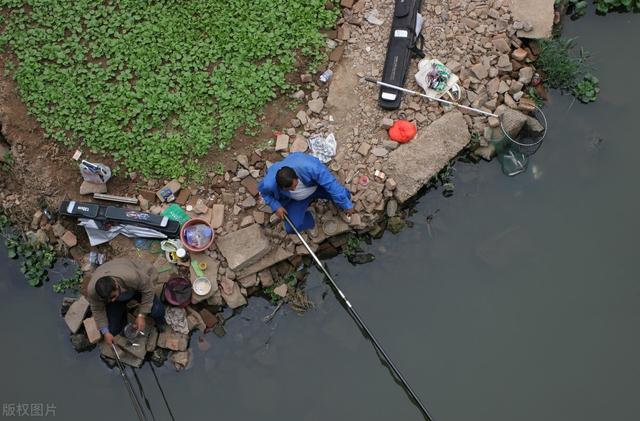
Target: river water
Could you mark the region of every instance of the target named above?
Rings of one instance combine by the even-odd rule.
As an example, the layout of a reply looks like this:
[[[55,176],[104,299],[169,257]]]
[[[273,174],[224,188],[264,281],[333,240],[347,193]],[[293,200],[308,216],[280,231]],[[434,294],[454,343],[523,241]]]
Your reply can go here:
[[[633,45],[640,37],[640,16],[627,14],[598,17],[592,14],[566,25],[564,34],[593,53],[596,74],[600,77],[601,94],[595,104],[585,106],[555,92],[545,109],[551,131],[526,173],[511,179],[502,175],[497,161],[475,165],[457,164],[454,171],[455,195],[449,199],[433,192],[421,198],[411,219],[415,225],[394,236],[389,233],[366,248],[378,258],[368,265],[353,267],[342,256],[328,262],[334,277],[437,420],[607,420],[636,421],[640,415],[640,319],[637,235],[640,231],[640,197],[635,180],[640,147],[636,132],[640,87],[635,82],[640,50]],[[157,371],[176,419],[279,420],[420,420],[420,416],[316,271],[312,270],[306,288],[316,307],[301,317],[284,307],[267,325],[261,319],[273,310],[267,301],[254,297],[246,310],[227,321],[227,335],[222,338],[206,334],[211,349],[199,351],[196,334],[192,341],[194,364],[181,374],[166,366]],[[64,323],[58,315],[59,299],[47,285],[37,290],[28,287],[2,247],[0,251],[0,330],[2,334],[0,396],[5,417],[13,404],[41,404],[63,420],[135,419],[120,375],[100,363],[96,351],[78,355],[72,350]],[[138,372],[157,420],[169,419],[148,365]]]

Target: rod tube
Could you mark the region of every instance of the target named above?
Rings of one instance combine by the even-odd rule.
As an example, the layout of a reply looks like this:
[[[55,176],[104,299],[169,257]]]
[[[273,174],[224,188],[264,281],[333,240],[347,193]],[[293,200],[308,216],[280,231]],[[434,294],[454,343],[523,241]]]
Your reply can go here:
[[[334,289],[343,301],[347,310],[357,324],[366,334],[370,339],[376,349],[384,359],[387,364],[398,379],[409,396],[415,402],[425,418],[429,421],[434,421],[426,408],[415,393],[391,359],[386,353],[380,344],[366,325],[350,302],[331,276],[326,268],[312,250],[306,241],[287,215],[285,213],[284,217],[301,241],[304,246],[312,257],[317,265],[322,271]]]
[[[401,87],[383,82],[369,77],[365,77],[364,79],[369,82],[374,83],[380,86],[386,87],[401,91],[407,93],[420,96],[428,99],[446,104],[485,115],[498,118],[499,116],[496,114],[491,113],[474,108],[466,106],[450,101],[439,98],[434,97]]]

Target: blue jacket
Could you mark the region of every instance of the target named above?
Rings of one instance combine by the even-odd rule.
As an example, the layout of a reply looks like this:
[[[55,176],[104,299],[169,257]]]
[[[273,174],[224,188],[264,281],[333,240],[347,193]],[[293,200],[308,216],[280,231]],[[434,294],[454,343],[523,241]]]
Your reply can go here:
[[[274,211],[283,206],[280,201],[285,202],[291,199],[289,192],[279,188],[276,181],[276,175],[279,169],[285,166],[292,168],[295,172],[299,180],[306,186],[321,186],[328,192],[337,206],[344,210],[349,209],[353,207],[350,197],[350,193],[345,187],[341,185],[335,177],[318,158],[299,152],[295,152],[290,154],[283,160],[273,164],[268,170],[263,180],[259,185],[259,191],[265,202]]]

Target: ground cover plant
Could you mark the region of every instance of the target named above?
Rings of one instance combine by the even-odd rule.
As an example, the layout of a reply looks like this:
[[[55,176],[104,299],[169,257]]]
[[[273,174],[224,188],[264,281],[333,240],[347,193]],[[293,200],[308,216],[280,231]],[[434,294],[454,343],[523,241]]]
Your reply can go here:
[[[263,106],[280,91],[288,88],[285,75],[294,70],[301,59],[317,65],[323,57],[325,40],[320,30],[334,25],[339,8],[325,9],[325,0],[290,0],[162,1],[144,2],[129,0],[96,2],[88,0],[56,0],[36,1],[0,0],[0,6],[5,13],[0,21],[0,47],[15,54],[18,63],[9,69],[31,114],[37,118],[48,136],[69,145],[83,144],[94,152],[111,156],[129,171],[138,171],[147,176],[172,177],[202,173],[195,160],[213,147],[226,148],[239,128],[256,129]]]

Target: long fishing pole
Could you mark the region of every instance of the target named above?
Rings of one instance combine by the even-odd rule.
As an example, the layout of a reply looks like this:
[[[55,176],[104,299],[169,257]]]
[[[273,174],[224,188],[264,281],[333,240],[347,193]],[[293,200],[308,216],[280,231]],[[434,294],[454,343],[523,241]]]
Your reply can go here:
[[[415,91],[394,85],[383,82],[370,77],[363,78],[368,82],[374,83],[380,86],[391,88],[400,91],[411,94],[416,95],[435,101],[470,111],[482,114],[487,116],[494,117],[498,118],[499,116],[495,114],[478,109],[466,106],[450,101],[439,98],[434,97]]]
[[[147,419],[142,411],[142,407],[134,391],[130,381],[125,371],[125,368],[119,356],[119,354],[114,344],[111,345],[116,357],[116,361],[127,390],[131,401],[137,416],[140,421],[146,421]]]
[[[380,354],[402,385],[405,390],[413,401],[415,402],[422,413],[427,420],[434,421],[426,408],[422,403],[417,395],[413,390],[390,358],[386,353],[371,331],[368,328],[355,309],[333,279],[325,267],[316,255],[298,230],[287,215],[285,213],[284,218],[292,228],[299,238],[309,253],[313,258],[318,267],[321,269],[331,285],[343,301],[349,313],[359,326],[366,334],[370,339],[376,349]]]
[[[160,391],[167,409],[170,415],[172,420],[175,421],[175,418],[173,414],[163,389],[160,383],[152,363],[148,363],[151,369],[155,379],[157,385]]]
[[[150,404],[138,375],[137,374],[135,368],[131,368],[134,375],[134,377],[138,386],[140,395],[144,401],[153,421],[157,420],[156,419]]]

